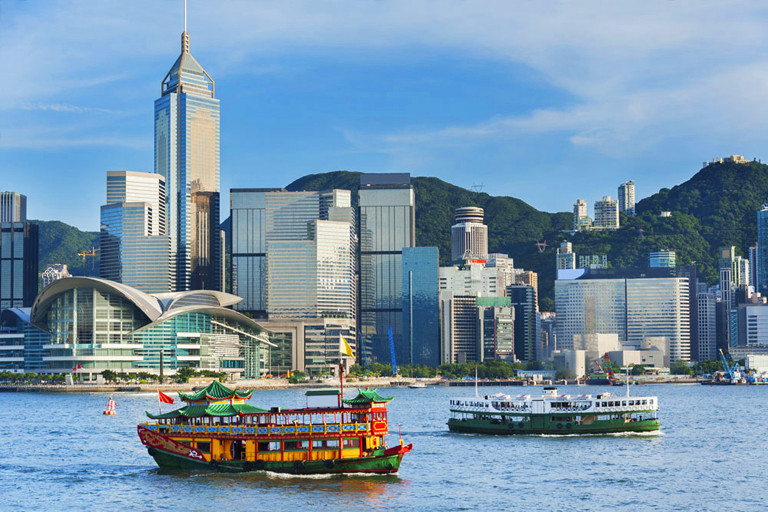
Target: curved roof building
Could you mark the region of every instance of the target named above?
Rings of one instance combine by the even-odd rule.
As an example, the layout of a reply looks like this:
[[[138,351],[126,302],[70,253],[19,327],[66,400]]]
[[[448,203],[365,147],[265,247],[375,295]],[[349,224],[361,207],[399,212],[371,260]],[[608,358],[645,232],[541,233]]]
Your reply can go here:
[[[161,372],[172,373],[183,367],[235,373],[243,377],[258,378],[268,361],[270,343],[265,329],[250,318],[228,307],[242,300],[234,295],[210,290],[188,291],[174,293],[148,294],[123,284],[104,279],[88,277],[70,277],[55,281],[39,293],[29,314],[28,322],[36,328],[50,334],[50,341],[43,346],[44,371],[55,373],[69,372],[74,368],[91,375],[108,369],[118,372]]]

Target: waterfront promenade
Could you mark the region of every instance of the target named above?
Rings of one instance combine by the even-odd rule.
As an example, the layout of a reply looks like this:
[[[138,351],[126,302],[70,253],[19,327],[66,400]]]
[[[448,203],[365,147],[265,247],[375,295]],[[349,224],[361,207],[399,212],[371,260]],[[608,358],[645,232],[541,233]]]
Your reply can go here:
[[[159,390],[165,392],[188,391],[203,388],[208,382],[196,381],[188,383],[169,383],[165,384],[149,383],[131,383],[109,384],[83,383],[70,385],[58,384],[0,384],[0,392],[71,392],[78,393],[151,392]],[[377,388],[406,386],[420,381],[428,386],[475,386],[475,380],[427,378],[422,379],[399,377],[382,377],[366,379],[353,378],[345,379],[345,387],[352,388],[368,386]],[[292,384],[282,377],[274,379],[242,380],[228,383],[228,385],[248,389],[261,390],[303,388],[339,388],[339,379],[327,379],[320,381],[309,381]],[[662,376],[660,377],[632,377],[630,381],[633,384],[697,384],[700,380],[685,376]],[[483,387],[494,386],[574,385],[576,381],[538,382],[527,380],[479,380],[478,385]],[[586,391],[597,386],[578,386]]]

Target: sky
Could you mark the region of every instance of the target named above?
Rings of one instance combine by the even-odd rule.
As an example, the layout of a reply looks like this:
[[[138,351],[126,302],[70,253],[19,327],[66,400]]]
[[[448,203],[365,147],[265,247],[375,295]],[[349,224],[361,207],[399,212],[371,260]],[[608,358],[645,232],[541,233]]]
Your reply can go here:
[[[213,78],[221,105],[221,183],[224,205],[230,188],[284,186],[306,174],[342,170],[369,172],[410,172],[412,176],[433,176],[463,187],[516,197],[544,211],[571,211],[575,199],[585,198],[590,206],[604,195],[616,197],[618,184],[634,179],[638,199],[688,180],[708,159],[735,154],[768,161],[768,2],[697,1],[333,0],[187,0],[191,53]],[[26,194],[29,218],[64,221],[86,230],[99,229],[99,207],[106,199],[106,170],[153,171],[153,102],[160,94],[161,81],[179,54],[184,21],[184,0],[1,0],[0,7],[0,189]]]

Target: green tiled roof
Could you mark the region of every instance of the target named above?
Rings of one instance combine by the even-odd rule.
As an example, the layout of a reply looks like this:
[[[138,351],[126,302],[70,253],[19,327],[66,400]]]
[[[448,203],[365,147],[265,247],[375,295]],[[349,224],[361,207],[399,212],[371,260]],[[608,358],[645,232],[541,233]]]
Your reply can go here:
[[[227,400],[235,398],[246,400],[252,396],[252,390],[245,390],[241,391],[228,388],[216,380],[214,380],[203,389],[190,394],[183,393],[179,393],[180,398],[185,401],[214,400]]]
[[[242,414],[249,414],[253,413],[266,412],[266,410],[252,406],[248,404],[213,404],[206,406],[202,405],[194,406],[187,406],[167,413],[155,415],[148,412],[145,414],[152,419],[171,419],[181,417],[195,418],[205,416],[234,416]]]
[[[357,397],[350,399],[344,399],[343,402],[350,404],[365,404],[374,402],[385,403],[392,401],[395,397],[383,397],[377,393],[377,389],[366,389],[364,390],[358,389],[358,393]]]

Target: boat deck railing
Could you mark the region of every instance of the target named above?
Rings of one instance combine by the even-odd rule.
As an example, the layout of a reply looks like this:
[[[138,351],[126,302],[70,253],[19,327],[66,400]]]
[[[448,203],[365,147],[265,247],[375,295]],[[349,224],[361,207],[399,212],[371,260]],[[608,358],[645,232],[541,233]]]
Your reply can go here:
[[[369,434],[367,433],[380,434],[388,432],[386,422],[361,423],[314,424],[300,425],[170,425],[146,422],[139,425],[150,430],[163,433],[186,435],[187,434],[206,436],[213,435],[245,435],[282,437],[283,436],[306,436],[311,437],[315,436]]]

